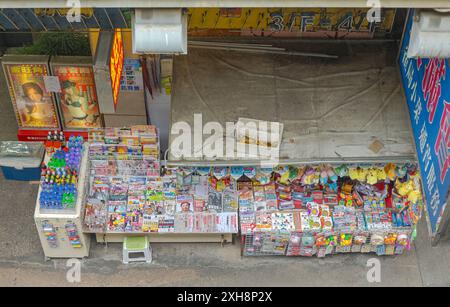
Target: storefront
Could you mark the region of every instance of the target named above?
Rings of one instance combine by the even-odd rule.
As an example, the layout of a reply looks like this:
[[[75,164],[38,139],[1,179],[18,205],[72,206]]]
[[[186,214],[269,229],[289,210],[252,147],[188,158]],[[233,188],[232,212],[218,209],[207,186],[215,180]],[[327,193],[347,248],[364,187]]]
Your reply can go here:
[[[414,236],[415,226],[422,213],[421,186],[396,61],[397,49],[395,43],[372,42],[321,42],[322,51],[338,58],[313,58],[205,50],[191,50],[187,56],[174,58],[174,77],[172,103],[172,146],[166,164],[186,168],[185,174],[212,167],[211,176],[218,180],[238,180],[237,187],[243,255],[325,256],[332,253],[351,252],[375,252],[380,255],[402,253]],[[227,123],[235,124],[241,118],[251,118],[284,124],[276,168],[264,167],[271,159],[241,159],[236,150],[240,141],[227,134]],[[180,139],[183,133],[188,133],[194,152],[184,151]],[[221,131],[207,129],[212,122],[217,123],[214,127],[223,127]],[[181,123],[187,123],[186,127],[193,127],[190,132],[182,131]],[[351,55],[341,51],[347,46],[352,50]],[[199,137],[194,127],[204,127]]]
[[[234,236],[239,238],[244,256],[274,255],[320,257],[342,253],[374,253],[378,255],[399,255],[410,249],[415,238],[417,224],[423,215],[428,216],[432,236],[436,238],[445,226],[447,197],[449,188],[447,87],[448,61],[425,60],[410,64],[404,57],[414,11],[391,8],[383,9],[379,22],[368,22],[368,8],[343,9],[257,8],[189,8],[188,13],[189,50],[187,55],[165,56],[133,55],[131,49],[131,31],[121,30],[121,45],[117,40],[117,32],[91,31],[90,37],[95,56],[92,64],[96,91],[91,90],[92,78],[66,80],[82,61],[73,62],[70,69],[64,68],[64,58],[47,59],[49,71],[60,80],[62,89],[49,103],[59,115],[57,123],[67,130],[75,119],[84,118],[89,142],[83,148],[79,164],[69,171],[77,174],[77,200],[66,213],[67,205],[59,201],[38,199],[36,221],[43,245],[49,244],[56,248],[79,250],[89,245],[90,234],[95,234],[98,242],[119,242],[129,235],[148,236],[152,242],[231,242]],[[419,81],[433,80],[428,88],[442,88],[439,99],[435,100],[435,119],[426,125],[417,119],[415,95],[423,95],[422,102],[430,104],[435,92],[414,92],[411,80]],[[77,87],[78,95],[94,101],[98,98],[98,106],[105,129],[96,124],[96,114],[79,115],[67,100]],[[56,166],[42,174],[46,191],[51,194],[61,177]],[[428,78],[428,67],[435,68],[432,72],[443,72],[439,78]],[[420,138],[422,129],[429,134],[428,147]],[[53,241],[57,236],[61,242],[76,242],[71,245],[57,244]],[[18,111],[18,119],[27,123],[27,117]],[[109,40],[113,47],[109,50],[101,43]],[[422,117],[433,111],[424,105]],[[407,68],[411,65],[417,67],[416,76]],[[65,257],[65,252],[56,256],[49,252],[48,257]],[[106,74],[109,85],[100,85]],[[117,83],[117,74],[122,75],[122,83]],[[57,210],[71,215],[63,217]],[[398,45],[404,31],[405,39]],[[439,191],[439,202],[434,189]]]

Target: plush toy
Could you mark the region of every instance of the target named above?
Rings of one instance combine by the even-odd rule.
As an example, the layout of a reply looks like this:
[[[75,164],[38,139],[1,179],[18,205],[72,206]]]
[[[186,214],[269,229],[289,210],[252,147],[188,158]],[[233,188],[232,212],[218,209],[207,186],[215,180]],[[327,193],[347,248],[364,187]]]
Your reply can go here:
[[[289,180],[292,181],[297,179],[298,177],[298,169],[297,167],[289,166]]]
[[[404,178],[406,176],[407,172],[407,167],[404,165],[400,166],[397,166],[396,169],[396,174],[398,178]]]
[[[312,168],[307,168],[309,169],[306,169],[302,177],[301,181],[303,185],[312,185],[314,180],[315,172],[316,171]]]
[[[367,183],[371,185],[373,185],[377,183],[378,181],[378,174],[377,169],[373,168],[370,168],[368,171],[367,179]]]
[[[316,185],[319,184],[320,180],[320,175],[321,171],[319,167],[317,167],[314,171],[314,173],[312,177],[312,184]]]
[[[413,191],[415,188],[414,182],[411,180],[405,181],[407,182],[402,183],[397,179],[396,184],[395,182],[395,187],[399,195],[403,197],[409,195],[409,193]]]
[[[384,169],[387,177],[391,182],[395,181],[396,177],[396,166],[394,164],[390,163],[386,164],[386,165]]]
[[[341,234],[340,239],[340,245],[345,247],[346,246],[350,246],[352,245],[353,237],[351,234]]]
[[[289,183],[290,175],[290,171],[288,170],[283,173],[280,173],[281,177],[280,178],[280,183],[286,185],[290,184]]]
[[[296,180],[301,180],[302,176],[304,175],[305,171],[306,168],[304,167],[298,167],[297,170],[297,176]]]
[[[357,180],[358,176],[358,172],[357,168],[350,168],[348,171],[349,175],[352,180]]]
[[[385,168],[378,168],[376,169],[377,173],[377,177],[378,181],[385,181],[387,177],[386,173],[384,169]]]
[[[351,194],[353,189],[353,185],[350,183],[344,183],[341,189],[341,192],[346,195],[350,195]]]
[[[409,193],[408,196],[408,200],[412,203],[416,204],[418,201],[422,199],[422,194],[419,189],[415,189]]]
[[[338,179],[338,177],[335,172],[333,168],[330,166],[328,166],[327,173],[329,178],[332,182],[336,183]]]
[[[342,178],[343,177],[349,176],[349,170],[346,165],[342,165],[340,166],[335,168],[335,174],[338,174],[336,175]]]
[[[387,245],[394,245],[396,243],[397,239],[397,234],[395,233],[390,233],[385,236],[384,243]]]
[[[357,180],[359,180],[361,182],[366,182],[367,180],[368,173],[368,169],[362,168],[358,168],[357,171]]]
[[[322,169],[320,173],[320,182],[323,186],[324,185],[328,182],[329,179],[327,171],[327,169],[324,165],[324,167],[322,167]]]
[[[329,183],[325,184],[325,191],[328,193],[337,193],[338,189],[338,186],[336,182],[331,182],[333,183]]]

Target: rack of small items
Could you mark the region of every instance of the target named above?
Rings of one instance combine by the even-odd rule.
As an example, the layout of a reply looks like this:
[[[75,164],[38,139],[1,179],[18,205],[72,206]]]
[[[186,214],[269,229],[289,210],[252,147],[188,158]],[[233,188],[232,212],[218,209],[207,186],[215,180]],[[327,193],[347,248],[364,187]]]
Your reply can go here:
[[[82,137],[70,137],[66,145],[64,136],[62,133],[59,135],[55,132],[56,137],[53,142],[49,140],[53,138],[50,131],[46,146],[46,153],[50,156],[48,161],[43,163],[41,170],[41,191],[39,197],[39,201],[41,210],[74,210],[78,196],[77,192],[78,176],[81,164],[83,145],[84,141]]]
[[[415,165],[411,164],[399,165],[389,163],[384,165],[357,165],[333,167],[329,165],[299,167],[289,166],[278,167],[272,171],[268,169],[257,170],[257,174],[242,184],[239,190],[240,228],[242,236],[242,251],[245,256],[279,255],[290,256],[324,257],[328,255],[342,253],[375,253],[379,255],[388,255],[401,254],[410,247],[415,237],[417,223],[421,217],[423,205],[420,176]]]
[[[203,242],[231,240],[231,234],[238,233],[237,193],[235,186],[211,181],[208,173],[192,172],[182,169],[161,169],[158,130],[153,126],[140,126],[125,128],[109,128],[91,131],[89,137],[90,143],[89,147],[90,169],[89,189],[85,201],[85,213],[84,220],[85,232],[97,233],[97,241],[121,241],[125,235],[133,234],[148,235],[151,240],[168,241]]]
[[[41,168],[41,181],[38,193],[34,218],[44,252],[46,258],[80,258],[87,257],[89,253],[90,237],[81,233],[82,227],[81,218],[83,194],[84,195],[87,158],[87,153],[82,136],[71,136],[67,141],[62,133],[50,132],[45,144],[46,150],[46,156]]]

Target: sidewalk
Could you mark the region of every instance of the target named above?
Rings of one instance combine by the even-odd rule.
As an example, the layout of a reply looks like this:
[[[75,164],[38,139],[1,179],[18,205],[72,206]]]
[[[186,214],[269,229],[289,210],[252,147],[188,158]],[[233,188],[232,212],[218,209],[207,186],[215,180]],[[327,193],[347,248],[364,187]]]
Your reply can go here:
[[[152,244],[154,255],[154,264],[135,264],[126,266],[121,263],[121,244],[102,245],[92,242],[90,258],[82,261],[81,283],[76,285],[89,286],[330,286],[450,286],[450,245],[447,238],[439,247],[433,248],[429,244],[427,226],[421,221],[417,243],[411,251],[402,256],[377,258],[381,261],[381,284],[369,284],[366,277],[368,269],[367,260],[375,256],[358,254],[338,255],[323,259],[313,258],[289,258],[283,257],[241,258],[239,244],[228,244],[222,247],[218,244]],[[66,279],[66,261],[60,260],[44,261],[44,257],[34,223],[33,216],[38,186],[27,183],[7,181],[0,174],[0,286],[73,286]],[[0,73],[0,140],[11,140],[16,138],[17,127],[2,73]]]

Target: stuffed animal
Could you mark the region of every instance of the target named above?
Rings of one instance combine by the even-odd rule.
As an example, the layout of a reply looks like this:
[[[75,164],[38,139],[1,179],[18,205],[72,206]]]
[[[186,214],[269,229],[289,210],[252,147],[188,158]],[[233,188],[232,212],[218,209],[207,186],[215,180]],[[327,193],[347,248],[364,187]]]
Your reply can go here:
[[[340,166],[335,168],[335,172],[337,175],[338,176],[342,178],[343,177],[349,176],[349,170],[346,165],[342,165]]]
[[[316,171],[312,168],[307,168],[304,173],[302,177],[301,182],[304,185],[312,185],[314,180],[315,172]]]
[[[373,168],[370,168],[368,171],[367,179],[367,183],[371,185],[373,185],[377,183],[378,181],[378,174],[377,169]]]
[[[414,190],[415,186],[413,181],[411,180],[405,181],[407,182],[402,183],[397,179],[396,184],[395,182],[395,187],[399,195],[403,197],[408,195],[408,194]]]
[[[333,182],[337,182],[338,178],[338,177],[333,169],[331,165],[325,165],[321,167],[320,178],[320,183],[323,185],[325,185],[329,180]]]
[[[320,174],[320,182],[323,186],[324,185],[328,182],[329,179],[327,171],[327,167],[325,166],[323,166],[321,171]]]
[[[387,163],[384,169],[387,177],[391,182],[395,181],[396,177],[396,168],[395,164],[389,163]]]
[[[329,178],[332,182],[336,183],[338,179],[338,177],[336,173],[332,167],[330,166],[328,166],[327,173]]]
[[[404,165],[400,166],[397,166],[396,169],[396,174],[398,178],[404,178],[406,176],[407,172],[407,167]]]
[[[359,180],[361,182],[366,182],[367,180],[368,173],[368,169],[362,168],[358,168],[357,171],[357,180]]]
[[[387,177],[386,173],[384,169],[385,168],[378,168],[376,169],[377,171],[377,177],[378,181],[385,181]]]
[[[358,173],[357,168],[352,168],[348,169],[348,171],[349,175],[352,180],[357,180],[358,176]]]

